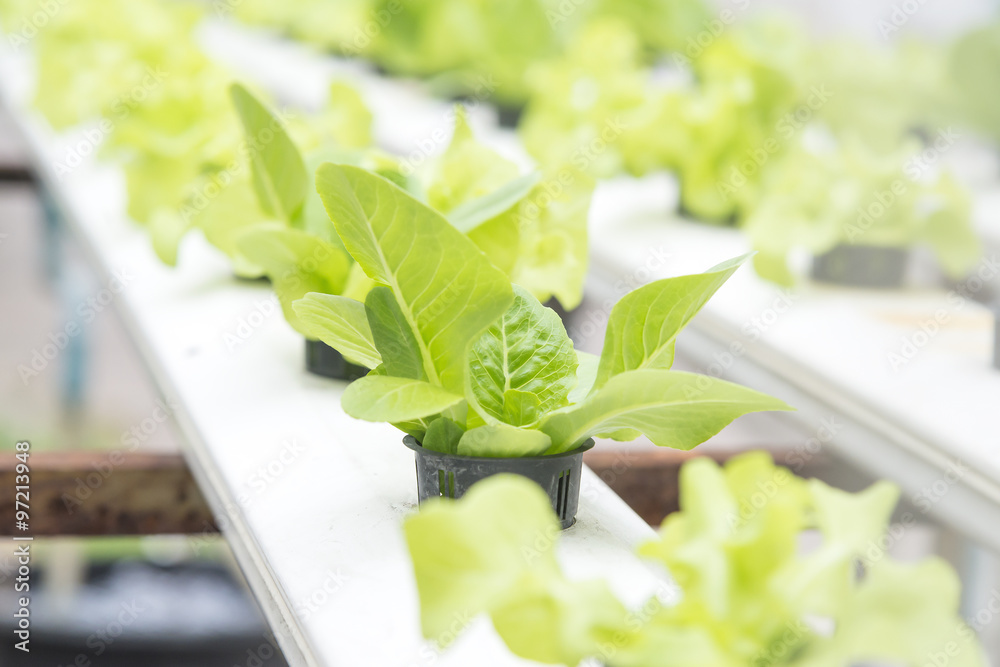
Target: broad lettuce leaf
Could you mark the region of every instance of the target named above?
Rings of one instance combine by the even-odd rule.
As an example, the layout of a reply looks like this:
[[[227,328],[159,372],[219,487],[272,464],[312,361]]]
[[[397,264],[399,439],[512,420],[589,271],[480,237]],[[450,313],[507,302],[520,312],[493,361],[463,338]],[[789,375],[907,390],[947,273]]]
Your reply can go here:
[[[574,308],[580,303],[587,264],[587,213],[594,184],[590,177],[571,166],[561,165],[544,171],[520,175],[516,165],[476,139],[460,107],[456,114],[455,129],[449,148],[421,176],[430,206],[442,213],[459,229],[466,232],[472,241],[517,284],[525,288],[543,303],[555,295],[567,310]]]
[[[449,212],[448,217],[450,222],[460,231],[467,234],[486,222],[510,210],[530,194],[534,186],[538,184],[541,176],[537,173],[530,173],[513,179],[496,189],[475,199],[467,201],[457,206]]]
[[[961,103],[961,114],[969,119],[973,125],[995,140],[1000,140],[1000,109],[996,103],[995,92],[1000,84],[1000,22],[994,22],[969,32],[953,44],[948,55],[948,78],[953,81]]]
[[[730,260],[703,273],[659,280],[636,289],[624,296],[612,309],[607,326],[600,364],[594,387],[599,389],[613,376],[626,371],[642,369],[669,369],[673,364],[675,338],[712,296],[746,260],[747,255]]]
[[[472,341],[507,309],[514,297],[509,280],[485,258],[475,245],[440,216],[385,179],[355,167],[324,164],[317,173],[317,188],[344,245],[370,278],[391,289],[418,344],[428,382],[458,393],[463,393],[467,351]]]
[[[585,400],[591,393],[595,385],[600,362],[600,356],[578,350],[576,350],[577,358],[578,362],[576,374],[577,378],[575,385],[569,394],[568,399],[571,404],[576,404]]]
[[[277,120],[271,112],[242,86],[235,83],[230,89],[231,98],[242,122],[246,135],[251,141],[247,154],[250,162],[253,185],[261,208],[270,216],[291,224],[299,215],[309,189],[309,180],[301,154],[282,125]]]
[[[465,431],[458,423],[446,417],[439,417],[429,424],[420,442],[425,449],[448,454],[458,454],[458,445]]]
[[[461,455],[506,458],[539,456],[546,453],[552,443],[549,436],[538,430],[519,428],[502,423],[500,424],[489,424],[470,429],[463,434],[457,446],[457,453]]]
[[[372,374],[354,381],[346,388],[342,397],[342,407],[347,414],[357,419],[380,422],[404,422],[438,414],[463,401],[462,395],[454,394],[438,386],[419,380]]]
[[[576,381],[575,373],[577,360],[572,344],[558,315],[550,309],[543,306],[525,289],[514,286],[514,301],[508,310],[473,343],[469,352],[469,396],[486,416],[518,426],[527,425],[544,414],[566,405],[569,392]]]
[[[340,293],[346,284],[351,260],[340,247],[303,231],[278,224],[261,224],[245,230],[238,238],[237,245],[243,255],[256,265],[261,267],[270,280],[281,304],[284,315],[291,326],[304,335],[306,330],[293,307],[293,303],[311,292],[334,294]]]
[[[376,347],[364,304],[348,297],[328,294],[310,293],[293,303],[293,308],[304,333],[307,338],[320,340],[334,348],[350,362],[373,369],[382,364],[382,358]]]
[[[741,386],[707,376],[671,370],[631,370],[614,376],[582,403],[551,414],[540,426],[552,439],[551,453],[569,451],[593,436],[615,437],[621,429],[633,429],[646,435],[654,444],[684,450],[690,449],[713,436],[738,417],[751,412],[792,409],[780,400]]]
[[[383,369],[387,375],[422,380],[427,379],[418,342],[391,290],[383,285],[376,285],[368,293],[364,306],[375,346],[383,360]]]

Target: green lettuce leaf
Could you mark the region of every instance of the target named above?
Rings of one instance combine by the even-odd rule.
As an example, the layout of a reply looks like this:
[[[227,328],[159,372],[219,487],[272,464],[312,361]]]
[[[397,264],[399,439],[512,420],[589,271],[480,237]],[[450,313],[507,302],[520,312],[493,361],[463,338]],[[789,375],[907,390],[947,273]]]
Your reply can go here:
[[[202,207],[182,210],[182,218],[189,214],[191,226],[201,230],[205,237],[210,243],[232,259],[234,267],[252,267],[253,271],[241,270],[237,274],[249,277],[256,277],[264,274],[263,267],[248,258],[240,249],[240,237],[247,230],[257,225],[265,223],[268,219],[259,206],[256,196],[248,179],[238,179],[218,191],[215,197],[206,201]]]
[[[576,350],[577,358],[578,362],[576,376],[577,376],[576,384],[570,392],[568,398],[570,404],[575,404],[583,402],[590,394],[594,387],[596,380],[600,362],[599,356],[578,350]]]
[[[447,454],[458,454],[458,445],[465,432],[461,425],[446,417],[439,417],[430,423],[420,441],[422,446],[429,450]]]
[[[495,475],[486,483],[476,484],[459,502],[440,500],[425,503],[420,512],[405,519],[404,528],[407,545],[412,558],[420,602],[421,623],[424,635],[443,645],[455,638],[455,618],[467,621],[502,604],[507,596],[517,592],[525,580],[534,577],[549,578],[558,576],[559,570],[552,547],[559,525],[546,494],[534,483],[516,475]]]
[[[701,274],[659,280],[636,289],[624,296],[612,309],[608,323],[598,372],[594,387],[599,389],[613,376],[626,371],[642,369],[669,369],[673,364],[675,338],[712,296],[746,260],[746,255],[728,261]]]
[[[505,458],[539,456],[546,453],[551,445],[549,435],[537,430],[519,428],[502,423],[498,424],[489,424],[470,429],[462,435],[456,450],[459,455]]]
[[[880,561],[867,572],[865,578],[847,598],[837,616],[838,621],[833,637],[816,640],[800,663],[802,667],[836,666],[863,662],[882,661],[918,666],[935,662],[961,667],[978,667],[986,662],[974,634],[957,616],[960,588],[957,576],[946,562],[936,557],[917,563],[899,563],[889,560]]]
[[[713,436],[739,416],[758,411],[792,409],[780,400],[743,387],[707,376],[668,370],[630,370],[614,376],[582,403],[551,414],[540,426],[552,439],[551,453],[569,451],[593,436],[614,436],[622,429],[634,429],[646,435],[654,444],[684,450],[690,449]]]
[[[574,384],[577,359],[573,346],[558,315],[552,310],[541,305],[532,295],[522,288],[514,286],[514,301],[508,310],[473,343],[469,352],[468,393],[484,416],[500,421],[517,420],[508,422],[516,426],[522,426],[535,420],[539,414],[547,413],[566,405],[569,392]],[[525,395],[533,397],[533,401],[527,402]]]
[[[680,511],[668,516],[658,538],[640,547],[640,553],[665,565],[680,591],[669,601],[654,596],[632,611],[624,607],[603,582],[569,580],[557,565],[555,516],[542,491],[527,479],[500,475],[478,482],[461,501],[437,500],[404,523],[420,599],[424,635],[446,643],[455,637],[455,617],[467,620],[485,612],[510,650],[523,658],[553,664],[575,665],[588,657],[616,667],[741,667],[759,664],[793,667],[835,667],[872,661],[916,667],[934,663],[976,667],[986,664],[974,633],[958,617],[959,579],[943,560],[932,558],[916,563],[899,563],[883,550],[859,575],[857,551],[873,539],[881,542],[899,490],[885,482],[859,494],[849,494],[798,478],[774,464],[767,452],[752,452],[732,458],[723,469],[708,458],[692,459],[680,469]],[[788,573],[820,552],[832,556],[815,572],[818,588],[833,592],[817,616],[814,595],[789,580]],[[803,553],[800,542],[804,531],[820,527],[824,542],[815,553]]]
[[[382,364],[381,356],[375,346],[373,334],[370,327],[364,304],[348,297],[326,294],[310,293],[293,303],[293,308],[302,328],[302,332],[307,338],[320,340],[337,350],[349,362],[373,369]]]
[[[365,309],[375,345],[383,362],[383,369],[389,376],[426,380],[427,376],[424,370],[419,344],[404,314],[390,289],[381,285],[375,285],[365,299]]]
[[[463,392],[467,351],[472,341],[507,309],[513,298],[509,281],[474,245],[443,218],[388,181],[355,167],[324,164],[317,173],[317,188],[345,246],[369,277],[391,289],[420,348],[423,367],[429,382],[458,393]]]
[[[418,380],[380,375],[368,375],[349,384],[342,397],[342,407],[347,414],[357,419],[380,422],[403,422],[418,419],[439,413],[461,402],[463,398],[440,387]]]
[[[594,184],[590,178],[572,167],[561,165],[546,172],[521,175],[515,164],[475,138],[460,106],[456,114],[454,135],[448,149],[420,175],[425,185],[429,205],[443,214],[487,255],[493,264],[508,274],[513,282],[527,289],[543,303],[555,295],[566,309],[572,309],[580,302],[587,263],[587,213]]]
[[[269,215],[290,224],[299,215],[309,189],[309,180],[301,154],[283,127],[263,104],[262,104],[241,85],[235,84],[230,89],[231,100],[240,117],[247,137],[252,140],[247,152],[251,167],[253,185],[261,208]]]
[[[760,184],[760,201],[746,219],[743,227],[759,254],[754,266],[763,277],[787,285],[794,279],[787,266],[787,257],[794,248],[803,248],[818,256],[840,245],[910,247],[926,243],[935,251],[945,272],[958,280],[981,256],[981,247],[972,229],[969,196],[947,173],[935,176],[920,167],[921,142],[911,139],[895,143],[893,150],[876,150],[857,139],[825,137],[825,141],[799,141],[768,169]]]
[[[450,222],[460,231],[467,234],[486,222],[510,210],[527,197],[534,187],[540,180],[540,173],[530,173],[513,179],[496,189],[475,199],[468,200],[452,209],[447,216]]]
[[[279,224],[262,224],[250,228],[241,233],[237,241],[240,252],[254,264],[261,267],[270,280],[282,306],[285,318],[296,331],[305,335],[307,329],[299,319],[293,304],[310,292],[337,294],[345,287],[350,265],[350,259],[339,246],[297,229],[289,228]]]
[[[961,104],[961,113],[977,127],[996,140],[1000,140],[1000,110],[996,104],[994,91],[1000,83],[1000,23],[994,22],[969,32],[954,43],[948,57],[948,78],[954,82]]]

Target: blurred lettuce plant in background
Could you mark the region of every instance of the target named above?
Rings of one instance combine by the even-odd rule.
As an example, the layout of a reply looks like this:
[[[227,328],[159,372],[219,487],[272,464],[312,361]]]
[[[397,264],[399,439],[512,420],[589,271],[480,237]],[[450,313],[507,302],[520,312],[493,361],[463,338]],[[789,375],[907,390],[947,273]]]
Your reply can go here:
[[[754,258],[759,275],[787,286],[795,281],[786,259],[793,248],[801,247],[818,256],[840,245],[859,245],[907,248],[923,244],[933,249],[945,273],[958,280],[982,253],[979,242],[970,225],[971,205],[969,194],[948,173],[917,171],[909,159],[920,152],[921,142],[913,136],[890,152],[875,150],[857,137],[837,141],[824,127],[809,127],[790,149],[763,175],[757,202],[743,225],[759,255]]]
[[[569,580],[557,562],[558,524],[544,493],[529,480],[515,476],[496,476],[479,483],[460,501],[437,500],[406,520],[404,528],[420,597],[423,635],[437,641],[452,637],[455,619],[487,614],[504,643],[518,656],[549,664],[575,665],[591,656],[612,667],[788,665],[833,667],[865,661],[883,661],[920,667],[936,655],[947,655],[948,664],[972,667],[986,664],[973,632],[958,616],[959,582],[951,567],[938,557],[907,564],[891,558],[884,535],[900,493],[892,483],[880,482],[857,494],[844,493],[817,480],[805,480],[774,464],[767,453],[753,452],[733,458],[723,468],[706,458],[685,463],[680,475],[680,511],[666,517],[658,538],[639,547],[639,555],[665,567],[681,592],[679,601],[654,598],[637,610],[626,608],[604,580]],[[822,542],[806,552],[800,545],[805,531],[817,532]]]

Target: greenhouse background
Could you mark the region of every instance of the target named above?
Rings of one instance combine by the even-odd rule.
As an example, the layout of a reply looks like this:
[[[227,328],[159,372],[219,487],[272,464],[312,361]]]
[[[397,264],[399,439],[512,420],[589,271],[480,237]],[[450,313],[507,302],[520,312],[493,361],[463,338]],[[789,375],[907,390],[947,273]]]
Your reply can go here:
[[[0,497],[0,665],[289,666],[569,665],[640,666],[1000,665],[1000,4],[992,0],[890,0],[841,2],[736,0],[0,0]]]

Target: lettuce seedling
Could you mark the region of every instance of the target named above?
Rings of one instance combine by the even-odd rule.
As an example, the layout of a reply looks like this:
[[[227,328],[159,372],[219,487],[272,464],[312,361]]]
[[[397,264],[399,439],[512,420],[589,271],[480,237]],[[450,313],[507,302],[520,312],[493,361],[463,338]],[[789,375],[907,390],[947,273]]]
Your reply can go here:
[[[430,0],[414,3],[373,0],[368,7],[369,16],[357,31],[364,39],[354,39],[353,44],[362,47],[365,55],[393,74],[433,76],[431,84],[439,92],[448,95],[464,95],[481,99],[488,97],[507,104],[523,104],[525,73],[531,65],[553,53],[558,47],[557,32],[544,4],[534,0],[512,0],[491,6],[472,4],[463,0]],[[368,39],[366,26],[376,23],[381,27]]]
[[[671,370],[676,335],[746,258],[729,261],[703,274],[657,281],[629,293],[613,308],[601,357],[575,351],[558,316],[492,264],[476,245],[436,212],[387,180],[352,166],[325,164],[317,171],[317,189],[346,249],[375,285],[361,304],[337,295],[310,294],[295,303],[295,311],[308,332],[338,350],[347,360],[373,369],[369,375],[351,384],[341,398],[345,412],[362,420],[391,422],[433,451],[482,456],[531,456],[571,451],[593,436],[629,440],[642,433],[659,445],[688,450],[712,436],[737,417],[753,411],[789,409],[783,402],[743,387],[705,376]]]
[[[488,257],[492,263],[543,302],[555,296],[567,311],[579,305],[588,262],[587,215],[594,186],[594,180],[570,166],[522,175],[518,166],[477,140],[467,122],[462,107],[457,107],[453,138],[446,151],[414,176],[420,189],[414,193],[470,238]]]
[[[82,0],[53,15],[34,43],[37,65],[36,106],[57,130],[81,123],[91,124],[85,135],[92,151],[99,143],[102,156],[115,158],[123,169],[128,197],[127,215],[150,228],[158,254],[171,264],[176,253],[176,242],[186,229],[178,213],[188,200],[197,196],[231,157],[232,147],[239,138],[234,116],[226,101],[224,89],[229,75],[207,57],[190,37],[205,8],[189,2],[165,3],[152,0]],[[72,170],[86,151],[80,147],[55,164],[55,172],[61,176]]]
[[[679,176],[682,207],[693,215],[707,221],[727,221],[737,214],[746,194],[753,189],[761,167],[755,163],[751,174],[742,164],[766,144],[777,151],[776,135],[782,115],[793,109],[801,94],[787,62],[759,44],[771,45],[770,24],[739,28],[718,37],[692,63],[694,80],[685,85],[662,85],[644,59],[639,40],[626,24],[606,19],[591,23],[576,34],[563,55],[538,67],[532,78],[533,93],[518,131],[529,152],[543,165],[580,164],[594,177],[609,177],[625,171],[637,177],[656,169],[672,169]],[[734,173],[741,175],[738,189],[730,182]],[[581,150],[588,146],[601,149]]]
[[[207,11],[204,6],[193,2],[162,2],[158,0],[81,0],[60,7],[58,11],[44,8],[37,2],[5,2],[0,9],[5,29],[14,48],[33,47],[36,57],[37,75],[34,103],[54,128],[61,130],[80,123],[103,119],[117,124],[143,104],[151,93],[166,79],[184,80],[201,68],[207,60],[190,36]],[[37,34],[29,33],[26,26],[34,27]],[[40,16],[44,16],[44,26],[39,26]]]
[[[282,122],[242,86],[234,85],[231,89],[232,99],[247,136],[250,178],[235,187],[230,195],[241,198],[242,216],[220,207],[202,221],[206,231],[227,225],[236,254],[259,268],[270,279],[287,321],[300,333],[306,333],[291,304],[309,292],[331,294],[351,293],[363,297],[369,285],[352,266],[353,262],[337,236],[314,189],[310,187],[309,162],[334,156],[372,164],[382,156],[362,149],[370,140],[370,115],[353,89],[335,83],[331,108],[339,112],[310,119],[309,124],[297,127],[299,135],[313,134],[310,142],[316,146],[308,157],[304,157]],[[385,157],[382,161],[388,169],[394,164]]]
[[[829,667],[872,662],[922,666],[939,655],[952,666],[979,667],[986,664],[974,633],[957,615],[961,584],[946,562],[936,557],[910,564],[896,561],[886,552],[886,528],[899,495],[898,488],[884,480],[857,494],[844,493],[817,480],[804,480],[773,464],[768,453],[753,452],[733,458],[722,468],[706,457],[686,463],[680,473],[680,511],[666,517],[658,538],[640,547],[639,554],[666,567],[675,582],[637,609],[628,609],[602,580],[572,580],[563,573],[556,558],[560,525],[543,490],[522,476],[498,475],[477,483],[460,501],[434,499],[405,521],[404,528],[419,593],[423,634],[443,646],[455,638],[454,619],[487,614],[512,653],[546,664],[575,665],[589,657],[611,667],[769,665],[773,667]],[[800,546],[804,531],[817,531],[823,540],[816,550],[804,553]]]
[[[971,205],[968,193],[949,174],[934,174],[911,157],[919,154],[921,146],[917,140],[899,144],[894,152],[874,151],[866,144],[853,140],[837,141],[814,127],[765,173],[760,182],[760,200],[746,220],[745,230],[759,254],[755,258],[755,267],[761,276],[787,286],[795,281],[787,265],[787,255],[798,246],[820,255],[839,245],[859,245],[907,247],[925,243],[933,250],[946,273],[957,279],[979,259],[982,250],[971,225]],[[831,192],[830,183],[838,186]]]

